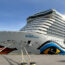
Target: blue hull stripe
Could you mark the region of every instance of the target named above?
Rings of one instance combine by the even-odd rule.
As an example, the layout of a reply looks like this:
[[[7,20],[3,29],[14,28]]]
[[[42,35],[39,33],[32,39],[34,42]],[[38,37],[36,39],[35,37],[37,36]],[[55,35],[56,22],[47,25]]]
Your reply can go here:
[[[53,46],[57,48],[64,53],[65,53],[65,51],[60,47],[56,44],[54,43],[47,43],[49,44],[45,44],[40,50],[40,52],[42,52],[47,48]]]

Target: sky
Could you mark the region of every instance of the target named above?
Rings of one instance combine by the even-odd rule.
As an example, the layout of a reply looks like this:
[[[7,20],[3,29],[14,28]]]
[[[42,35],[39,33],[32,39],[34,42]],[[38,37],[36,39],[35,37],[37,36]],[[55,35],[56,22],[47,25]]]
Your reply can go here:
[[[56,10],[64,15],[65,15],[65,0],[0,0],[0,31],[18,31],[23,27],[26,25],[27,21],[25,20],[29,17],[27,16],[30,16],[38,12],[43,11],[50,9],[56,9]]]

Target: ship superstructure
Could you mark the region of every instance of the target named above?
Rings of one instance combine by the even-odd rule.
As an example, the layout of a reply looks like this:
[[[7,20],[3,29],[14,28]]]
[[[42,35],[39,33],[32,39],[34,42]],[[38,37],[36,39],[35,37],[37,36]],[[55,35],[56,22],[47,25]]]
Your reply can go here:
[[[63,15],[62,15],[55,10],[53,9],[51,10],[49,10],[35,14],[32,16],[28,17],[27,21],[27,25],[22,29],[23,31],[34,32],[38,33],[39,34],[48,35],[60,37],[65,38],[65,19],[63,17]]]

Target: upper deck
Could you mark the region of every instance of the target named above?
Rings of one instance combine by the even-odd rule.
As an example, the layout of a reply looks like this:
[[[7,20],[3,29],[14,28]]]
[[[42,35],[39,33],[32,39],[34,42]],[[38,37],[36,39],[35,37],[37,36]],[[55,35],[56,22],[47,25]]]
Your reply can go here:
[[[59,17],[62,18],[63,18],[63,15],[58,12],[54,9],[50,9],[45,11],[40,12],[28,17],[27,20],[27,22],[29,22],[34,19],[39,17],[46,16],[48,18],[49,18],[53,15],[51,14],[54,14]]]

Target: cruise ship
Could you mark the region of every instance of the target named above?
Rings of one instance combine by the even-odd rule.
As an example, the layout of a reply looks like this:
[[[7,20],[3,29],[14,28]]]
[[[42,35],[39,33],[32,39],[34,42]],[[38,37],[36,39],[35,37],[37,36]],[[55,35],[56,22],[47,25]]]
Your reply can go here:
[[[54,9],[48,9],[50,10],[40,12],[28,17],[27,20],[27,24],[21,29],[19,30],[21,31],[0,31],[0,54],[20,54],[21,52],[21,50],[23,50],[25,54],[24,47],[25,47],[29,54],[60,54],[65,55],[65,19],[63,15],[58,12]]]

